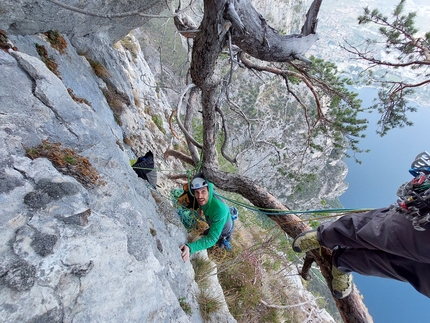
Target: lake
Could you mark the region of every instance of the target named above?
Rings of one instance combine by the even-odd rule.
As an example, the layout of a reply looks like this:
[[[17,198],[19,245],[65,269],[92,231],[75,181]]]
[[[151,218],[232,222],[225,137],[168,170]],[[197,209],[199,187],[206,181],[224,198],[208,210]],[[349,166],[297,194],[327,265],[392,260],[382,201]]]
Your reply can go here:
[[[349,169],[346,179],[349,184],[349,189],[339,198],[342,205],[347,208],[372,208],[385,207],[396,202],[396,191],[401,184],[412,179],[408,171],[411,164],[418,153],[426,150],[430,152],[430,145],[428,141],[428,134],[430,115],[430,106],[421,106],[416,113],[410,114],[410,120],[414,122],[414,126],[391,130],[386,136],[381,137],[375,133],[377,128],[376,123],[379,118],[376,114],[366,114],[369,124],[365,139],[361,140],[360,149],[371,149],[370,153],[364,153],[357,156],[363,163],[358,165],[351,159],[345,159]],[[419,293],[409,284],[392,280],[373,277],[368,277],[354,274],[354,280],[358,288],[364,297],[364,301],[376,323],[402,323],[406,322],[425,323],[430,322],[430,299]],[[359,90],[360,97],[363,101],[363,106],[371,106],[373,98],[377,95],[377,90],[372,88],[364,88]]]

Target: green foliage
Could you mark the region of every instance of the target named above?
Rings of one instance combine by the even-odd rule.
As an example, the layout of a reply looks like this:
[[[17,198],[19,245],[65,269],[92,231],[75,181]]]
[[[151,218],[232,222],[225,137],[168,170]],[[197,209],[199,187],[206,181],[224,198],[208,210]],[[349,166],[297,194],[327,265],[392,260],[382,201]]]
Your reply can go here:
[[[223,304],[223,300],[219,297],[213,297],[209,291],[210,290],[205,289],[201,290],[198,296],[198,301],[200,308],[200,312],[202,316],[205,321],[209,320],[211,314],[217,312],[221,309]]]
[[[199,304],[200,308],[200,312],[202,316],[205,320],[208,320],[211,314],[215,312],[219,311],[222,306],[223,302],[219,297],[213,296],[209,288],[209,281],[208,279],[213,272],[214,268],[214,265],[211,261],[201,257],[197,257],[192,260],[192,264],[195,272],[195,279],[198,284],[200,291],[197,296],[197,300]]]
[[[324,308],[325,308],[332,317],[338,322],[342,322],[339,312],[336,306],[330,291],[327,287],[326,282],[324,278],[319,270],[309,270],[312,278],[309,282],[308,280],[307,288],[318,299],[318,303],[322,305],[325,304]]]
[[[255,255],[250,254],[244,256],[242,261],[236,264],[230,268],[222,272],[218,275],[229,305],[229,309],[233,316],[237,318],[243,316],[248,312],[254,311],[259,302],[262,297],[262,292],[259,286],[261,285],[261,271],[259,261]]]
[[[186,302],[186,301],[185,297],[182,297],[178,299],[180,306],[184,311],[187,315],[192,315],[192,310],[190,304]]]
[[[354,152],[364,152],[359,147],[359,138],[366,137],[363,133],[367,128],[367,120],[358,118],[358,114],[364,110],[360,107],[362,102],[358,97],[358,93],[349,90],[347,86],[352,84],[351,79],[340,77],[336,64],[311,56],[312,64],[310,70],[313,77],[319,82],[326,85],[321,88],[324,94],[330,98],[330,103],[328,112],[324,118],[324,122],[320,122],[314,131],[314,136],[321,134],[328,136],[332,136],[334,140],[334,147],[342,150],[348,147]],[[311,147],[317,150],[323,149],[311,142]]]
[[[359,24],[373,24],[379,26],[379,30],[382,40],[366,39],[367,48],[361,50],[354,48],[350,52],[371,63],[371,67],[385,67],[385,73],[378,75],[369,70],[362,75],[368,79],[368,83],[379,84],[380,88],[377,101],[368,109],[378,111],[381,115],[378,132],[382,136],[392,129],[412,125],[407,116],[411,112],[416,112],[415,108],[411,106],[408,99],[414,92],[415,88],[425,86],[430,83],[430,74],[427,69],[429,62],[428,54],[430,50],[430,32],[426,32],[424,39],[418,35],[418,30],[415,26],[416,12],[404,13],[405,5],[405,0],[401,0],[394,9],[390,17],[384,15],[377,9],[364,8],[364,14],[358,17]],[[390,69],[409,68],[416,72],[416,79],[408,82],[394,79],[390,76]],[[379,59],[369,54],[383,49],[389,58],[385,60]]]
[[[159,115],[154,115],[152,118],[152,120],[160,131],[164,134],[166,134],[166,131],[163,126],[163,121],[161,116]]]
[[[48,55],[48,52],[45,46],[35,43],[36,50],[39,56],[42,61],[51,72],[52,72],[60,78],[61,78],[60,74],[58,70],[58,64],[55,59],[51,56]]]
[[[214,270],[214,266],[212,262],[202,257],[197,257],[192,259],[192,262],[193,268],[195,272],[195,281],[200,284],[205,282],[205,281],[208,277],[213,271]]]

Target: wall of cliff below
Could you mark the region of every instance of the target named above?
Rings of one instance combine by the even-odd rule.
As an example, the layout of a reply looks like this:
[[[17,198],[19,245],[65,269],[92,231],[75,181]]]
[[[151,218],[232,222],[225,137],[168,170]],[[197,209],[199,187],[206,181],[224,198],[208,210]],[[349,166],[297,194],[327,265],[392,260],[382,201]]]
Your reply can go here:
[[[7,35],[11,49],[0,50],[0,237],[0,322],[236,322],[229,311],[216,275],[211,275],[208,291],[213,298],[222,301],[219,310],[203,317],[199,303],[200,292],[191,262],[183,263],[178,246],[187,240],[187,234],[169,200],[170,189],[179,187],[180,183],[171,181],[167,175],[185,174],[186,166],[171,157],[165,159],[163,153],[174,140],[167,121],[173,110],[168,100],[147,62],[158,61],[156,49],[142,48],[130,31],[143,25],[149,14],[158,14],[165,6],[164,2],[153,0],[140,1],[116,0],[67,1],[68,5],[81,12],[58,5],[56,0],[4,0],[0,5],[0,28]],[[294,296],[293,301],[303,317],[320,322],[334,322],[333,318],[320,308],[312,294],[304,289],[293,264],[284,279],[291,280],[288,289]],[[309,156],[309,173],[336,166],[341,169],[339,177],[324,175],[323,188],[315,194],[316,204],[337,185],[342,191],[343,165],[336,165],[338,157],[322,161],[331,151],[329,143],[323,155]],[[145,154],[149,149],[154,153],[158,172],[157,191],[138,177],[130,166],[130,160]],[[282,197],[287,199],[292,190],[284,180],[272,181],[273,188],[282,187]],[[267,179],[278,178],[269,162]],[[278,11],[272,15],[279,20],[285,19],[285,13]],[[237,231],[250,231],[238,220]],[[284,5],[298,10],[290,0]],[[198,256],[207,257],[207,252],[200,252]],[[128,11],[142,14],[125,15]],[[145,33],[145,27],[135,34]]]
[[[186,232],[168,201],[160,194],[168,192],[163,187],[163,173],[159,174],[159,192],[151,191],[144,180],[138,178],[128,162],[137,155],[153,149],[160,168],[179,169],[181,165],[174,161],[164,161],[160,153],[167,145],[163,134],[154,124],[148,112],[155,109],[162,114],[170,108],[151,86],[154,82],[142,56],[134,58],[119,43],[113,48],[109,38],[102,35],[94,37],[92,49],[83,56],[79,55],[66,36],[67,47],[60,52],[49,45],[44,34],[28,36],[8,36],[17,50],[0,51],[0,205],[0,318],[3,322],[203,322],[197,301],[198,289],[190,262],[184,264],[177,247],[186,240]],[[235,322],[225,306],[211,316],[213,322]],[[95,74],[96,69],[88,63],[90,54],[106,69],[104,80]],[[82,171],[73,166],[74,160],[68,167],[60,164],[68,159],[87,160],[86,170]],[[45,148],[58,153],[50,158],[29,158]],[[117,95],[119,114],[113,111],[107,100],[111,94]],[[47,68],[46,58],[57,63],[56,74]],[[36,49],[45,48],[47,55],[42,58]],[[146,74],[145,84],[139,80],[140,74]],[[222,297],[220,287],[212,289]],[[191,309],[186,314],[181,303]],[[45,139],[45,147],[40,146]]]

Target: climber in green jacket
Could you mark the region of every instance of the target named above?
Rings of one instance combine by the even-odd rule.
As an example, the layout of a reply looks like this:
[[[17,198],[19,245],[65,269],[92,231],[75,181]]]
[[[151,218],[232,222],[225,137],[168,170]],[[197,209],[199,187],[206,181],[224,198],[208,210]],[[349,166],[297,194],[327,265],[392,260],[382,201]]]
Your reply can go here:
[[[229,207],[214,193],[214,185],[205,179],[202,174],[196,174],[191,183],[191,189],[198,203],[200,208],[204,213],[206,220],[210,227],[206,235],[198,240],[194,242],[183,244],[180,247],[182,254],[183,261],[186,262],[191,254],[211,247],[216,244],[222,248],[225,244],[229,244],[232,232],[234,228],[234,223],[231,216]]]

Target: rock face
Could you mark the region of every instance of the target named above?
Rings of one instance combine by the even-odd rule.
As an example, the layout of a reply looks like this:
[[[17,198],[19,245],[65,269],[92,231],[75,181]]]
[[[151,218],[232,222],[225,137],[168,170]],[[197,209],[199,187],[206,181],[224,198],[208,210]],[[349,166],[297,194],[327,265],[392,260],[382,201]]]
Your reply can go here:
[[[1,22],[16,50],[0,51],[0,203],[0,304],[1,322],[203,322],[198,303],[198,289],[191,264],[182,262],[178,246],[186,240],[186,233],[170,204],[163,185],[164,174],[160,173],[158,191],[151,190],[145,181],[138,178],[128,162],[149,150],[155,152],[157,167],[164,169],[181,169],[181,165],[173,161],[164,161],[161,154],[168,144],[162,130],[164,124],[153,124],[154,116],[168,114],[171,110],[162,95],[155,91],[155,82],[136,42],[134,53],[113,42],[137,25],[137,19],[125,19],[129,25],[111,21],[108,26],[101,18],[87,17],[76,20],[76,15],[47,2],[27,1],[8,1],[2,3]],[[97,182],[58,167],[50,158],[27,158],[28,151],[45,141],[47,145],[57,143],[89,161],[98,178]],[[85,10],[96,11],[101,7],[117,12],[154,8],[153,2],[105,1],[86,2]],[[61,50],[52,48],[45,35],[36,33],[57,28],[67,46]],[[211,322],[235,322],[225,306],[211,317]],[[46,66],[49,61],[56,63],[55,74]],[[106,74],[99,74],[94,62],[103,67]],[[81,49],[86,46],[85,56],[77,54]],[[43,47],[47,51],[44,57],[38,50]],[[116,101],[118,110],[112,110]]]
[[[132,30],[143,25],[151,15],[157,15],[166,5],[165,1],[155,0],[132,1],[126,0],[114,1],[116,0],[64,1],[48,0],[44,1],[24,0],[4,0],[0,5],[0,29],[4,30],[9,34],[16,34],[23,35],[56,30],[73,38],[86,38],[98,33],[104,33],[114,42],[120,40]]]
[[[0,192],[0,322],[236,322],[225,306],[205,320],[201,315],[198,303],[199,291],[190,262],[183,264],[178,247],[186,240],[187,234],[170,204],[165,171],[185,172],[181,163],[173,160],[164,160],[163,154],[170,140],[164,130],[168,128],[167,120],[172,111],[165,96],[158,86],[137,42],[129,32],[144,23],[146,16],[124,14],[128,12],[158,14],[165,2],[113,0],[69,1],[66,7],[54,0],[5,0],[0,5],[0,29],[4,30],[15,49],[0,52]],[[33,149],[44,143],[70,150],[89,161],[95,174],[78,174],[48,158],[29,158]],[[144,154],[149,150],[154,153],[159,176],[157,192],[137,176],[128,161]],[[64,41],[62,49],[52,47],[46,32],[50,30],[57,31]],[[211,287],[215,298],[224,298],[215,277]],[[276,19],[284,19],[280,12]],[[107,13],[115,15],[106,19]]]

